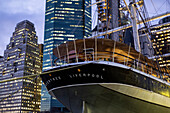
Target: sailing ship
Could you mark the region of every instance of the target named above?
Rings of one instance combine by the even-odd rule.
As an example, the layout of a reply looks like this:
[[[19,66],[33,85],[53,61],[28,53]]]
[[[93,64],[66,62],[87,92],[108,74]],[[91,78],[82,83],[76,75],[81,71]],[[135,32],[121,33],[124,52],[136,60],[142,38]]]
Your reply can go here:
[[[68,108],[71,112],[76,113],[142,113],[166,113],[170,112],[170,92],[169,75],[161,72],[159,68],[156,63],[140,53],[130,46],[110,39],[106,39],[102,38],[100,39],[96,38],[81,39],[72,41],[69,41],[58,46],[53,50],[54,55],[58,58],[54,61],[56,62],[58,61],[64,65],[60,65],[56,66],[44,71],[44,74],[40,75],[43,81],[49,92],[52,96],[56,98]],[[133,32],[136,30],[133,28]],[[137,47],[138,49],[141,47]],[[133,35],[136,36],[137,34]]]

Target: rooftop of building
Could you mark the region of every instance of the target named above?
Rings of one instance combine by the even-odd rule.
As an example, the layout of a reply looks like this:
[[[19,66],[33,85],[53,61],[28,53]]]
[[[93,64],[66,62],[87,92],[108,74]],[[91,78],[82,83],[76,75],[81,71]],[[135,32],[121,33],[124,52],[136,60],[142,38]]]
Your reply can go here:
[[[150,29],[152,29],[156,27],[160,27],[158,26],[162,27],[160,26],[166,26],[168,23],[170,26],[170,16],[167,16],[167,17],[160,19],[158,23],[151,26],[150,25]],[[139,31],[147,29],[145,28],[147,27],[143,27],[139,29]]]
[[[161,19],[158,23],[161,24],[165,23],[170,22],[170,16],[168,16],[166,17]]]
[[[28,25],[34,26],[34,24],[28,20],[24,20],[20,22],[17,24],[17,27],[22,26],[25,24],[30,24]]]

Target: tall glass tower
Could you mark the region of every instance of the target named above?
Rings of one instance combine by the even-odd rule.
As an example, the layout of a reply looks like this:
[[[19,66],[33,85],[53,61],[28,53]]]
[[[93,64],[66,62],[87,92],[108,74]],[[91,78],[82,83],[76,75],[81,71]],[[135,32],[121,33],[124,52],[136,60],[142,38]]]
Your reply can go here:
[[[46,4],[45,21],[45,25],[44,42],[43,61],[43,70],[50,68],[52,66],[54,66],[53,62],[56,58],[53,54],[53,50],[56,46],[66,42],[67,41],[71,41],[75,39],[81,39],[86,38],[91,35],[91,7],[86,7],[91,4],[91,0],[46,0]],[[53,110],[54,107],[58,110],[64,111],[64,106],[60,104],[53,98],[49,95],[45,87],[46,86],[42,86],[41,108],[41,111],[46,111]]]
[[[46,0],[46,4],[45,23],[45,27],[44,44],[44,48],[43,65],[43,69],[48,69],[50,66],[51,68],[50,54],[53,61],[55,58],[52,51],[56,46],[69,40],[80,39],[85,38],[91,35],[91,7],[87,8],[88,5],[91,4],[91,0]]]

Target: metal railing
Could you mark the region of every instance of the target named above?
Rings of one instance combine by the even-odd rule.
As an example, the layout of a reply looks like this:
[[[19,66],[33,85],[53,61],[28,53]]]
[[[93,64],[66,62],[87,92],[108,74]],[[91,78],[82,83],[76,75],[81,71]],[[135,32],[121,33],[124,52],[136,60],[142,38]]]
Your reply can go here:
[[[170,75],[165,73],[160,72],[157,67],[153,65],[150,65],[146,62],[142,61],[141,62],[139,57],[139,59],[135,59],[131,57],[119,53],[107,51],[103,52],[88,51],[88,53],[86,50],[86,54],[83,52],[79,53],[75,53],[69,54],[65,56],[63,56],[55,60],[54,62],[56,65],[60,64],[65,65],[63,64],[74,63],[87,61],[105,61],[118,63],[132,68],[143,72],[165,81],[169,83],[170,83]]]

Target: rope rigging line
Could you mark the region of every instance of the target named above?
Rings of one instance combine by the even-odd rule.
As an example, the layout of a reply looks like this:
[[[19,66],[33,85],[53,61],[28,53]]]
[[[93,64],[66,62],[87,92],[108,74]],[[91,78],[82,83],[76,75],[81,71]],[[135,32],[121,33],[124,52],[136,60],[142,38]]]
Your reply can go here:
[[[92,25],[95,29],[95,25],[97,18],[97,14],[98,10],[97,6],[94,10],[94,15],[92,17],[92,21],[93,25]],[[93,10],[92,9],[92,11],[93,11]],[[98,23],[97,22],[97,24],[98,24]]]
[[[78,22],[76,26],[81,25],[80,24],[80,23],[85,16],[85,12],[84,11],[83,15]],[[90,4],[89,6],[86,6],[86,8],[90,8],[92,6],[97,4],[98,3],[94,4]],[[71,32],[71,34],[73,34],[77,28],[78,27],[75,27]],[[100,3],[100,2],[99,1],[99,3]]]
[[[170,6],[170,1],[168,0],[167,1],[167,2]]]
[[[148,33],[146,33],[146,31],[144,30],[145,33],[151,45],[152,44],[152,41],[150,40],[150,37],[148,37],[152,35],[151,32],[150,33],[148,29],[149,29],[148,26],[145,24],[145,22],[141,14],[140,14],[140,11],[137,9],[137,7],[136,8],[142,20],[144,25]],[[163,72],[162,69],[160,69],[160,67],[159,64],[157,64],[159,68],[159,69],[161,70],[161,72]],[[168,71],[166,70],[166,68],[165,68],[165,71],[168,73]],[[155,48],[153,48],[157,52],[157,50]],[[158,49],[160,54],[161,53],[160,50]],[[161,55],[159,55],[161,59],[162,59]],[[166,67],[169,69],[169,67],[167,67],[167,64]],[[149,35],[148,34],[149,33]],[[157,45],[157,44],[156,44]],[[152,45],[151,46],[152,46]],[[158,62],[157,62],[158,63]]]
[[[148,31],[150,31],[145,21],[147,20],[143,18],[140,12],[137,7],[138,6],[135,6],[137,10],[139,15],[141,18],[143,23],[146,28],[146,29],[150,36],[151,36],[151,32]],[[145,32],[147,31],[144,31],[147,36],[148,39],[151,44],[152,44],[152,43],[147,33]],[[168,73],[166,69],[164,70]],[[169,69],[167,66],[167,65],[165,66]],[[163,72],[162,69],[161,72]],[[157,51],[156,48],[155,50]],[[161,54],[160,57],[161,59]],[[137,21],[139,21],[138,19]],[[163,4],[164,4],[164,3],[163,2]],[[144,17],[145,17],[145,16],[144,15]],[[160,53],[160,50],[159,51]],[[159,65],[158,66],[159,68]]]
[[[78,26],[84,17],[85,15],[83,12],[83,15],[78,22],[76,26]],[[74,27],[74,28],[71,32],[71,34],[73,34],[77,28],[78,27]]]
[[[158,13],[155,6],[153,1],[151,0],[151,2],[153,6],[156,13],[157,15]]]
[[[85,11],[84,11],[82,16],[79,20],[76,26],[80,25],[80,23],[83,19],[84,17],[85,19]],[[71,34],[75,33],[75,32],[77,28],[78,27],[74,27],[74,29],[70,32]],[[90,8],[92,6],[96,4],[90,4],[89,6],[85,6],[86,8]],[[58,48],[58,45],[56,47]],[[60,51],[58,49],[57,50]],[[74,40],[75,42],[75,39]],[[60,62],[61,64],[61,61]]]
[[[160,10],[164,5],[167,1],[165,0],[165,1],[160,7],[157,11],[160,11]],[[161,12],[162,12],[163,11],[161,11]]]

